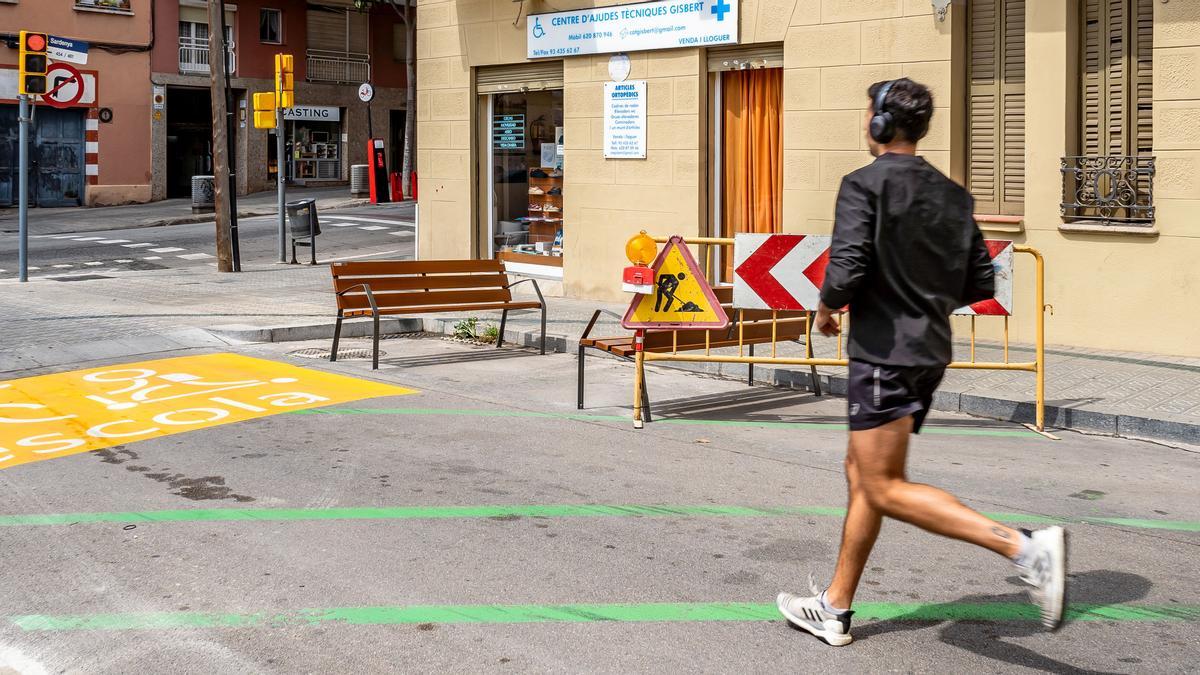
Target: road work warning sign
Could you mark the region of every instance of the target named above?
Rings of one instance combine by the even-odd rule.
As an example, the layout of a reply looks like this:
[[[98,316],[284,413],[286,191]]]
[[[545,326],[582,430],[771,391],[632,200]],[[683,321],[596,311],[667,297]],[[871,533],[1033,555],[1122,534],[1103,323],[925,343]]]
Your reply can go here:
[[[630,329],[723,328],[730,323],[727,316],[681,237],[671,237],[652,265],[655,292],[651,294],[636,294],[622,322],[623,327]]]
[[[0,469],[167,435],[294,411],[374,397],[416,393],[410,389],[312,370],[276,362],[231,354],[211,354],[116,365],[0,382]]]

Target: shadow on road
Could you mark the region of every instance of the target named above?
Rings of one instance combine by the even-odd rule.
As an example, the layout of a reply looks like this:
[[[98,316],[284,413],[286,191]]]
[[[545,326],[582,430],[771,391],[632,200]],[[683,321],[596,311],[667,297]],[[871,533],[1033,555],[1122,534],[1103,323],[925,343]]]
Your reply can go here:
[[[1079,668],[1010,642],[1005,638],[1025,638],[1044,631],[1040,623],[1032,621],[995,622],[991,621],[952,621],[940,630],[939,638],[943,643],[960,648],[993,661],[1048,672],[1076,675],[1099,675],[1107,672]],[[1146,578],[1130,573],[1105,570],[1081,572],[1071,577],[1070,602],[1105,605],[1119,605],[1145,598],[1153,584]],[[856,641],[884,634],[928,628],[928,620],[908,619],[902,616],[892,620],[874,622],[855,629],[853,633]],[[947,605],[947,611],[951,611],[954,604],[995,602],[1016,603],[1027,601],[1027,594],[1022,592],[997,596],[979,595],[967,596]],[[928,607],[920,609],[921,614],[928,616]]]

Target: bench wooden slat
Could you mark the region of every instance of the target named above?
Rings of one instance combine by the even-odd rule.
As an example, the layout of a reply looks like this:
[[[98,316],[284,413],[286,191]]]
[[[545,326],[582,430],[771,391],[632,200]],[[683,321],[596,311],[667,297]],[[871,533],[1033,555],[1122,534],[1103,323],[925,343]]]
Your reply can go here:
[[[350,276],[371,276],[421,274],[504,273],[503,264],[498,260],[465,260],[400,261],[355,261],[331,263],[330,268],[334,278]]]
[[[412,315],[426,313],[453,312],[462,311],[501,311],[505,309],[513,310],[522,309],[538,309],[542,306],[536,302],[507,302],[492,304],[460,304],[437,306],[424,306],[379,308],[379,315],[390,315],[401,314]],[[347,318],[371,315],[370,308],[364,309],[346,311],[343,315]]]
[[[507,274],[476,274],[454,275],[376,277],[370,278],[357,278],[335,277],[334,282],[335,293],[352,289],[347,295],[366,294],[360,285],[369,284],[372,292],[377,293],[393,291],[412,291],[460,289],[500,288],[509,284]]]
[[[373,294],[378,308],[415,307],[437,305],[472,304],[502,304],[511,301],[511,292],[506,289],[497,289],[493,290],[482,289],[478,290],[380,293]],[[371,307],[368,296],[364,294],[346,294],[338,297],[338,307],[342,309],[363,309]]]

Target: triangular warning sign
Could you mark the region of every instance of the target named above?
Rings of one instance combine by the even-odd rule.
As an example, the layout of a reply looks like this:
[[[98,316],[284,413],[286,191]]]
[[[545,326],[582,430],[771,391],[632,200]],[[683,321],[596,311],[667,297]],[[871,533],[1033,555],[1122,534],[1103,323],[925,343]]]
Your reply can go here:
[[[622,323],[628,329],[725,328],[729,323],[729,319],[681,237],[675,236],[669,240],[652,265],[656,290],[651,294],[635,294]]]

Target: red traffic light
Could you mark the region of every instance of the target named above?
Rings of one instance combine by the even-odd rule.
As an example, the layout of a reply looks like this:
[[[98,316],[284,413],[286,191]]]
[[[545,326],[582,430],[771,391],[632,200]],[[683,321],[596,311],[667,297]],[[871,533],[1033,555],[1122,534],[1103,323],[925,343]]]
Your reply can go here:
[[[38,33],[27,33],[25,37],[25,48],[27,51],[40,52],[45,51],[47,46],[47,40],[46,35]]]

